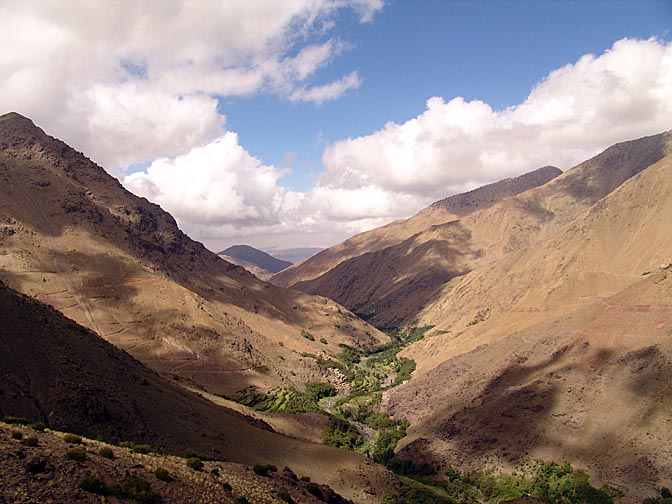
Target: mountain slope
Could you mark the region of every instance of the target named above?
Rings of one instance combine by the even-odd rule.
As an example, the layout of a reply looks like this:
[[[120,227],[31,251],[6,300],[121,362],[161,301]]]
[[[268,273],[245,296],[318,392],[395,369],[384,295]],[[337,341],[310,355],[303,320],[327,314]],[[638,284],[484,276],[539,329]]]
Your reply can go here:
[[[328,483],[357,501],[371,499],[365,492],[370,478],[376,481],[376,490],[388,488],[390,477],[380,466],[369,466],[364,458],[352,453],[283,437],[240,414],[214,404],[165,380],[130,356],[46,305],[13,291],[0,282],[0,375],[0,416],[12,415],[42,421],[50,428],[94,437],[101,435],[108,441],[130,440],[136,443],[160,446],[180,455],[188,448],[224,460],[247,464],[272,463],[281,467],[288,465],[300,473]]]
[[[292,265],[292,263],[278,259],[262,251],[247,245],[234,245],[219,253],[219,255],[225,255],[251,263],[259,267],[272,273],[276,273]]]
[[[388,247],[396,245],[433,226],[447,223],[480,209],[489,207],[503,199],[543,184],[562,173],[559,169],[548,166],[515,178],[507,179],[475,189],[465,193],[452,196],[434,203],[411,218],[393,222],[384,226],[357,235],[342,243],[321,252],[301,263],[297,264],[274,276],[272,280],[276,285],[291,286],[300,282],[307,288],[309,281],[317,278],[349,259],[361,256],[367,253],[380,251]]]
[[[338,353],[340,343],[370,349],[388,338],[329,300],[279,288],[262,282],[240,267],[231,265],[181,233],[172,217],[153,204],[126,191],[101,168],[60,141],[46,135],[29,120],[15,113],[0,117],[0,231],[0,278],[12,287],[43,300],[160,371],[192,378],[216,393],[231,393],[249,385],[270,386],[299,386],[307,380],[320,378],[320,370],[299,355],[303,352],[317,353],[326,346],[301,336],[305,330],[328,341],[326,348]]]
[[[672,156],[668,155],[647,168],[636,162],[626,169],[631,161],[655,159],[625,154],[627,145],[620,145],[621,152],[606,163],[584,163],[579,170],[586,185],[574,185],[586,201],[607,194],[554,234],[506,252],[486,266],[451,281],[419,315],[419,324],[436,324],[436,334],[401,353],[418,361],[418,375],[407,384],[386,394],[384,401],[397,415],[408,415],[413,427],[400,452],[418,459],[429,458],[466,467],[488,462],[507,466],[527,456],[570,461],[586,469],[600,481],[619,485],[628,495],[641,498],[670,483],[672,447],[668,443],[672,390],[672,233]],[[617,171],[614,177],[601,168],[593,179],[589,170],[611,164]],[[638,172],[612,191],[607,189],[632,172]],[[553,183],[567,188],[569,172]],[[652,138],[669,142],[669,133]]]

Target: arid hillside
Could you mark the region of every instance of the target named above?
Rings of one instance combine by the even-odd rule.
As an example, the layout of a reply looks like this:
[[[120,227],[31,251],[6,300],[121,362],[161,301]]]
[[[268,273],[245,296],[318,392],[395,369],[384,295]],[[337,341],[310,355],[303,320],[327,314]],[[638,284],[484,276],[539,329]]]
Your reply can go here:
[[[396,221],[389,224],[357,235],[342,243],[329,248],[275,275],[271,281],[277,285],[291,286],[300,282],[307,289],[312,288],[311,280],[317,279],[351,258],[356,258],[372,252],[382,251],[386,248],[397,245],[432,227],[450,222],[482,208],[487,208],[505,198],[543,184],[562,173],[559,169],[552,167],[545,167],[515,178],[507,179],[438,201],[408,219]]]
[[[384,402],[396,415],[409,417],[412,427],[400,451],[408,456],[467,467],[487,463],[506,467],[525,457],[573,461],[603,483],[613,484],[640,498],[652,494],[652,489],[670,485],[672,450],[668,442],[672,363],[672,166],[670,151],[670,133],[615,147],[576,168],[578,180],[569,172],[534,192],[519,196],[527,201],[542,202],[541,209],[568,223],[539,229],[533,239],[507,244],[496,251],[487,266],[451,280],[419,314],[419,325],[434,325],[433,335],[401,352],[418,363],[417,375],[408,383],[386,394]],[[571,210],[561,211],[567,192],[576,199],[578,215],[570,221]],[[513,200],[492,208],[505,216]],[[551,196],[553,186],[572,190]],[[647,158],[640,146],[655,147]],[[480,215],[483,223],[491,216]]]
[[[300,474],[309,476],[315,481],[327,483],[358,502],[370,501],[395,484],[395,478],[380,466],[373,465],[357,454],[282,436],[272,431],[269,426],[211,402],[161,377],[130,356],[50,307],[12,290],[0,283],[0,369],[3,379],[0,383],[0,417],[13,416],[42,422],[51,429],[81,434],[93,438],[99,436],[110,442],[128,441],[163,448],[169,452],[182,455],[188,449],[224,461],[248,464],[273,464],[279,467],[289,466]],[[2,492],[22,480],[7,482],[13,473],[8,469],[14,462],[22,475],[26,473],[20,468],[22,460],[12,451],[4,454]],[[59,447],[30,455],[48,455],[55,459],[48,464],[64,463],[61,452],[65,451],[65,443],[58,442]],[[0,427],[0,444],[7,446],[7,428]],[[39,435],[39,446],[48,444],[49,439]],[[101,469],[101,464],[84,464],[90,469]],[[75,488],[77,482],[71,478],[66,482]],[[35,484],[43,492],[49,485]],[[164,463],[155,459],[150,465]],[[23,429],[24,435],[30,435],[29,429]]]
[[[387,337],[328,299],[279,288],[261,281],[241,268],[228,263],[182,233],[171,216],[156,205],[129,193],[100,167],[61,142],[45,134],[28,119],[12,112],[0,118],[0,279],[13,288],[44,301],[157,370],[192,379],[216,393],[231,393],[252,384],[267,388],[281,384],[299,386],[320,372],[299,354],[327,349],[336,352],[340,343],[364,349],[381,344]],[[305,334],[315,335],[312,341]]]

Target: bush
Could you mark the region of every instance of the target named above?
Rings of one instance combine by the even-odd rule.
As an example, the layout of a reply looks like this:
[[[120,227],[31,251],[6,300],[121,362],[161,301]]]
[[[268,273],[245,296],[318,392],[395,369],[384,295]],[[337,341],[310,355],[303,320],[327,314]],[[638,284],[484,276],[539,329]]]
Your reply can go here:
[[[82,440],[81,436],[76,435],[72,434],[63,434],[63,439],[66,443],[71,444],[82,444]]]
[[[108,447],[103,447],[99,449],[98,454],[103,457],[109,459],[114,459],[114,453],[112,449]]]
[[[331,397],[336,396],[336,391],[333,385],[329,383],[319,382],[307,382],[305,394],[306,393],[310,399],[316,403],[324,397]]]
[[[240,497],[235,500],[236,504],[249,504],[249,501],[244,497]]]
[[[204,465],[201,459],[194,457],[192,457],[187,459],[186,464],[188,467],[194,470],[198,471],[202,470]]]
[[[72,461],[81,462],[85,461],[87,457],[86,450],[82,447],[76,447],[68,450],[65,454],[65,458]]]
[[[184,453],[184,458],[197,458],[201,460],[202,461],[206,461],[211,460],[213,459],[204,454],[190,449],[186,449]]]
[[[119,446],[123,448],[127,448],[131,449],[134,447],[134,443],[130,441],[121,441],[119,444]]]
[[[216,478],[220,476],[220,473],[218,468],[215,468],[210,471],[210,473],[211,477]]]
[[[284,488],[282,488],[278,490],[277,494],[280,499],[287,503],[291,504],[295,503],[290,493]]]
[[[143,454],[149,454],[152,450],[152,448],[148,445],[135,445],[131,448],[134,453]]]
[[[165,468],[161,467],[160,467],[155,470],[155,476],[158,480],[166,482],[171,482],[172,478],[169,473]]]
[[[358,430],[347,421],[333,417],[330,418],[328,426],[322,431],[321,436],[322,440],[325,445],[340,448],[345,448],[353,450],[360,446],[364,443],[364,439]]]
[[[42,422],[37,422],[30,425],[30,427],[34,430],[42,432],[46,429],[46,425]]]
[[[228,493],[232,492],[232,487],[228,482],[224,482],[222,485],[223,490]]]
[[[34,447],[38,445],[38,438],[34,436],[30,436],[23,440],[22,443],[23,445],[31,447]]]
[[[19,440],[21,440],[23,436],[23,435],[21,432],[17,431],[13,431],[11,434],[12,439]]]
[[[325,339],[327,338],[322,337],[321,336],[320,341],[322,344],[327,345],[328,343],[329,342]]]
[[[90,473],[87,473],[80,481],[78,485],[79,488],[84,491],[100,495],[108,495],[108,489],[104,483],[99,479],[95,477]]]
[[[260,465],[258,464],[253,466],[253,472],[258,475],[261,476],[268,477],[270,471],[271,472],[277,472],[277,468],[276,466],[271,464],[265,465]]]
[[[302,329],[301,334],[304,338],[309,340],[311,341],[315,341],[315,338],[310,332],[303,330]]]
[[[318,485],[314,483],[310,482],[309,481],[306,485],[306,490],[311,494],[321,499],[322,495]]]
[[[27,425],[31,422],[28,419],[23,417],[6,416],[2,418],[4,423],[10,424]]]
[[[148,481],[136,475],[127,472],[122,487],[123,494],[142,504],[153,504],[159,502],[159,496],[153,492]]]

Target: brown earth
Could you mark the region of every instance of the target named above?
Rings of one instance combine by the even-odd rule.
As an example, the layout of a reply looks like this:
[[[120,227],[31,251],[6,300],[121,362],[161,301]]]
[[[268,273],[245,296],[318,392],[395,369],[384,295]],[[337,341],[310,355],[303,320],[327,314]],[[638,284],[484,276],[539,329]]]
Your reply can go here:
[[[672,275],[672,156],[666,156],[645,169],[632,161],[653,159],[628,152],[625,144],[604,162],[580,165],[581,185],[571,192],[581,212],[559,230],[541,228],[528,244],[501,248],[488,264],[448,283],[419,314],[419,325],[435,325],[434,335],[401,353],[419,363],[416,378],[385,395],[384,402],[397,416],[408,416],[413,426],[401,449],[402,454],[468,467],[486,464],[508,468],[523,457],[568,460],[587,471],[597,482],[617,485],[632,499],[654,495],[657,488],[672,484],[672,446],[669,442],[672,405]],[[574,187],[570,171],[540,189],[520,196],[542,202],[542,211],[555,204],[561,220],[569,220],[570,211],[563,212],[560,203],[568,193],[552,195],[552,188]],[[595,172],[595,182],[589,175],[596,166],[607,167],[611,162],[616,172],[612,177],[603,168]],[[510,202],[503,202],[498,214],[514,216]],[[609,192],[599,184],[617,184],[631,172],[631,177]],[[473,216],[487,223],[490,215]],[[669,140],[669,133],[652,138]]]
[[[13,113],[0,116],[0,279],[13,288],[44,301],[157,370],[193,380],[213,392],[229,394],[253,384],[265,388],[279,385],[301,387],[305,381],[320,378],[319,369],[299,354],[326,349],[319,338],[328,340],[327,350],[337,353],[341,343],[364,349],[373,348],[389,338],[332,301],[265,284],[240,267],[228,263],[182,233],[171,216],[143,198],[132,195],[101,168],[60,141],[48,136],[25,117]],[[302,337],[302,330],[314,334],[316,342]]]
[[[136,443],[163,447],[172,453],[182,454],[188,448],[222,460],[246,464],[271,463],[280,467],[289,466],[299,473],[328,484],[344,495],[358,502],[373,502],[396,484],[396,478],[381,467],[352,452],[330,448],[323,445],[285,437],[273,432],[267,424],[215,404],[166,380],[130,356],[46,305],[11,290],[0,283],[0,374],[0,417],[11,415],[44,422],[48,427],[95,437],[99,435],[110,441],[129,440]]]
[[[122,486],[127,473],[145,479],[163,504],[202,503],[233,503],[244,496],[250,504],[284,503],[277,493],[283,489],[297,502],[314,504],[327,501],[342,504],[352,502],[341,497],[328,487],[321,484],[317,490],[320,499],[309,492],[304,481],[289,468],[281,468],[265,477],[254,474],[252,467],[230,462],[206,461],[201,471],[188,468],[185,459],[173,456],[135,453],[129,448],[124,448],[84,438],[81,446],[86,450],[86,459],[80,462],[68,460],[65,454],[75,446],[64,441],[62,432],[48,430],[40,433],[28,427],[0,423],[0,502],[46,503],[53,502],[115,503],[127,501],[111,496],[105,498],[77,487],[84,478],[93,477],[108,485],[116,484]],[[168,482],[156,478],[155,471],[160,468],[167,470],[170,477]],[[100,448],[112,450],[113,458],[102,457],[99,453]],[[37,446],[27,446],[22,442],[29,437],[37,438]],[[22,434],[20,440],[11,438],[14,433]]]

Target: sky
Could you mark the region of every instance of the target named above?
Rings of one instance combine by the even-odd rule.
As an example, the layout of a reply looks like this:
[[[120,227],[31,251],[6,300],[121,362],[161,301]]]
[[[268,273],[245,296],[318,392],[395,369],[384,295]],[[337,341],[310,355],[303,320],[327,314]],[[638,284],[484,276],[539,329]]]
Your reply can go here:
[[[550,164],[566,170],[613,144],[672,129],[672,3],[668,0],[290,0],[158,1],[148,0],[0,0],[0,113],[17,111],[99,163],[129,190],[159,204],[174,216],[183,230],[215,252],[240,242],[261,248],[331,246],[358,232],[411,215],[437,199]]]

